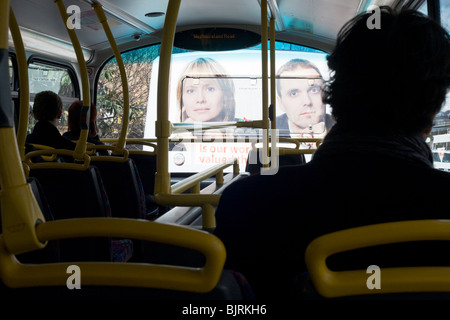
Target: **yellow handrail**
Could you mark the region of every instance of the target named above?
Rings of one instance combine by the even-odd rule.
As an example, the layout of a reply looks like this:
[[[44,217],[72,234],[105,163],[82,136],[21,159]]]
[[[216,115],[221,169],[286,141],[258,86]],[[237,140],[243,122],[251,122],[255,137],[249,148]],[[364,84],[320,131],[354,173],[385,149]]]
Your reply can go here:
[[[9,26],[14,44],[17,59],[20,85],[19,97],[20,105],[19,121],[18,123],[17,138],[21,159],[24,160],[25,154],[25,145],[29,112],[29,90],[28,69],[26,56],[24,46],[19,28],[14,14],[12,8],[10,8]]]
[[[73,151],[69,150],[59,149],[54,149],[48,148],[46,149],[38,150],[30,152],[25,155],[25,159],[23,163],[31,169],[46,169],[50,168],[67,169],[78,170],[82,171],[86,170],[90,166],[91,158],[87,153],[83,154],[82,162],[77,162],[73,163],[69,162],[39,162],[35,163],[30,160],[34,157],[49,155],[58,155],[73,156]]]
[[[59,239],[78,237],[119,237],[139,239],[176,245],[200,251],[205,257],[206,261],[203,267],[191,267],[137,263],[87,262],[31,264],[23,264],[18,261],[13,254],[6,251],[4,245],[4,237],[0,235],[0,277],[7,286],[14,288],[36,286],[65,286],[68,278],[67,270],[68,266],[75,264],[80,268],[81,276],[81,285],[124,286],[168,289],[203,293],[211,291],[219,281],[225,260],[225,248],[222,242],[215,236],[206,232],[185,227],[140,220],[119,218],[85,218],[51,221],[36,226],[36,231],[40,241],[47,241]]]
[[[275,51],[275,19],[271,16],[269,25],[270,39],[270,70],[271,74],[270,83],[271,103],[272,109],[272,122],[270,132],[271,149],[277,151],[276,153],[271,153],[270,151],[266,151],[268,155],[270,153],[271,164],[272,172],[277,173],[274,171],[278,169],[278,145],[277,147],[278,139],[276,127],[276,86]],[[269,149],[269,143],[265,146]],[[269,126],[268,129],[269,132]],[[264,171],[264,165],[263,168]]]
[[[120,157],[118,153],[114,156],[103,155],[95,156],[90,156],[91,160],[92,161],[96,161],[117,162],[124,162],[128,160],[129,156],[129,150],[123,148],[120,153]],[[100,145],[96,145],[96,149],[102,150],[106,150],[113,149],[111,150],[116,151],[118,150],[114,146]]]
[[[80,136],[75,149],[73,156],[76,159],[82,159],[85,152],[86,152],[86,148],[88,133],[90,114],[90,100],[89,81],[86,64],[80,43],[79,42],[76,34],[73,28],[69,28],[68,23],[70,20],[67,13],[62,0],[54,0],[59,10],[62,19],[72,43],[77,59],[80,73],[81,77],[83,104],[82,108],[81,113],[86,115],[85,122],[80,118],[81,127]]]
[[[157,146],[156,143],[151,142],[143,140],[144,139],[133,138],[135,139],[127,139],[126,141],[127,145],[142,145],[152,147],[152,150],[130,150],[128,151],[132,154],[141,154],[156,155]]]
[[[230,159],[222,163],[215,165],[210,168],[203,171],[199,172],[176,183],[171,187],[171,194],[178,194],[183,192],[193,187],[200,182],[210,177],[219,173],[223,173],[224,169],[232,165],[233,165],[233,172],[238,175],[239,171],[239,168],[237,159]]]
[[[276,54],[275,45],[275,19],[271,16],[269,25],[270,27],[270,72],[271,76],[270,81],[271,98],[272,114],[273,119],[271,121],[271,129],[274,130],[276,129],[276,68],[275,52]]]
[[[269,120],[268,97],[268,32],[267,19],[268,17],[267,0],[261,0],[260,4],[261,8],[261,42],[262,64],[262,97],[263,133],[263,151],[262,158],[263,168],[267,168],[269,165],[268,156],[269,158],[269,150],[268,146],[269,136]]]
[[[444,267],[410,267],[384,268],[380,269],[381,275],[380,289],[368,289],[367,282],[370,275],[367,270],[341,271],[331,271],[326,264],[326,259],[336,253],[377,245],[414,241],[435,240],[450,240],[450,220],[418,220],[416,221],[406,221],[382,223],[343,230],[321,236],[311,242],[307,248],[305,255],[306,265],[315,288],[321,295],[328,298],[359,295],[365,295],[387,293],[414,292],[450,292],[450,266]]]
[[[233,173],[238,175],[239,171],[238,159],[231,159],[205,170],[183,180],[173,185],[171,189],[171,193],[156,193],[154,198],[158,204],[180,206],[202,206],[202,225],[204,229],[214,229],[216,225],[215,222],[215,208],[218,204],[220,199],[220,194],[179,194],[182,192],[191,188],[195,188],[199,189],[199,185],[201,181],[214,175],[216,175],[216,180],[218,184],[223,183],[223,170],[229,166],[233,165]]]
[[[10,5],[10,1],[8,0],[2,0],[4,1],[0,1],[0,7],[1,11],[2,19],[0,19],[0,49],[3,50],[7,50],[8,48],[8,35],[9,19]],[[6,107],[7,106],[2,106],[2,109]],[[9,69],[4,69],[7,70]]]
[[[57,156],[57,152],[54,152],[49,156],[43,154],[39,155],[41,156],[43,160],[48,161],[55,161]],[[49,146],[38,144],[33,144],[35,143],[31,144],[35,149],[41,150],[45,149],[52,150],[57,150],[54,148]],[[24,155],[23,161],[26,161],[31,162],[30,156],[26,157],[28,156]]]
[[[159,193],[155,195],[155,201],[159,204],[165,205],[182,206],[194,207],[197,206],[202,206],[206,204],[215,207],[218,205],[220,198],[220,194],[203,194],[199,193],[191,194],[167,194]],[[207,229],[215,227],[215,221],[211,226],[203,221],[203,227]],[[206,215],[205,212],[201,212],[203,217]]]
[[[123,111],[121,132],[115,149],[112,153],[121,153],[125,146],[126,138],[128,132],[129,116],[130,111],[129,102],[129,91],[127,77],[122,57],[116,43],[113,35],[111,31],[102,7],[98,2],[92,5],[101,24],[107,37],[112,49],[118,65],[121,78],[123,93]]]
[[[171,58],[177,19],[179,9],[181,0],[170,0],[167,7],[161,42],[160,53],[160,59],[158,75],[157,104],[157,118],[155,126],[155,134],[157,138],[157,171],[155,177],[155,193],[170,193],[170,175],[168,167],[169,159],[168,160],[169,144],[168,140],[171,134],[170,130],[171,126],[169,119],[169,109],[168,100],[169,90],[170,68]]]

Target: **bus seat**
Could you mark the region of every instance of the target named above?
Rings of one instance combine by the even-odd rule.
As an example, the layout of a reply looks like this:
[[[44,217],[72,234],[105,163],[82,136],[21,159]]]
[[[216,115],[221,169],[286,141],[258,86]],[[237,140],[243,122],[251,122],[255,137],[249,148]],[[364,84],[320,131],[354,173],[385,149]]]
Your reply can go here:
[[[141,180],[135,164],[133,160],[128,158],[124,161],[95,160],[94,158],[113,158],[113,156],[106,156],[102,157],[93,157],[90,164],[97,167],[102,178],[108,198],[110,202],[113,217],[119,217],[139,219],[145,219],[147,215],[144,192]]]
[[[99,169],[111,207],[113,217],[153,220],[152,212],[148,213],[146,203],[144,191],[138,170],[133,160],[127,157],[123,162],[121,157],[107,156],[99,156],[97,157],[92,157],[91,164]],[[143,241],[137,240],[133,240],[133,255],[132,260],[137,260],[141,261],[145,255],[147,244]],[[115,157],[117,161],[113,161]]]
[[[323,235],[312,241],[308,246],[305,253],[305,260],[308,272],[301,275],[302,297],[308,299],[450,299],[450,262],[447,254],[450,243],[450,220],[411,220],[409,221],[388,222],[351,228]]]
[[[154,194],[154,189],[156,168],[156,164],[157,156],[154,154],[144,154],[129,152],[129,158],[133,159],[135,164],[138,169],[144,190],[144,194]]]
[[[260,158],[260,152],[262,152],[262,149],[250,149],[247,159],[246,167],[245,171],[250,173],[251,176],[255,174],[260,173],[260,170],[263,166],[262,162]],[[304,154],[298,153],[292,154],[286,153],[288,154],[279,154],[278,159],[278,163],[279,167],[293,165],[301,165],[306,163]]]
[[[154,191],[156,168],[157,164],[156,163],[157,158],[156,154],[146,154],[129,152],[129,156],[134,162],[137,168],[142,184],[144,191],[146,202],[147,214],[148,218],[153,220],[158,217],[161,213],[165,212],[164,208],[156,203],[154,199]]]
[[[109,200],[102,184],[101,176],[95,167],[90,166],[85,170],[75,170],[60,168],[32,168],[30,171],[30,177],[36,178],[40,183],[48,201],[49,206],[55,219],[67,219],[85,217],[107,217],[111,216],[111,209],[109,205]],[[111,239],[100,238],[98,239],[68,239],[60,240],[61,261],[87,260],[88,261],[111,261],[113,253],[111,251],[112,246]],[[118,259],[127,259],[125,255],[132,244],[130,240],[125,243],[118,243],[114,246],[116,249],[114,256]]]

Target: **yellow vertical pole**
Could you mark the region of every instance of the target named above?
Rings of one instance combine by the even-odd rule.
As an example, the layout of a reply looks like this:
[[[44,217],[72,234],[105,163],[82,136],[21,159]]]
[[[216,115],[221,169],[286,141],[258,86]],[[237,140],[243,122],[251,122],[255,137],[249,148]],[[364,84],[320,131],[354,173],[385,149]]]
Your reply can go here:
[[[170,69],[171,58],[177,19],[179,9],[181,0],[170,0],[167,8],[161,43],[159,68],[158,77],[157,104],[157,118],[155,126],[155,132],[157,139],[157,170],[155,178],[155,194],[160,193],[171,194],[170,174],[168,168],[169,139],[171,132],[171,124],[168,117],[169,113],[168,111],[169,107],[168,100],[169,91]]]
[[[263,168],[267,168],[269,165],[268,157],[269,155],[269,136],[268,97],[268,32],[267,19],[268,15],[267,4],[267,0],[261,0],[261,39],[262,61],[262,103],[263,125],[263,151],[262,160]]]
[[[19,97],[20,105],[20,110],[17,134],[17,139],[21,160],[23,161],[25,157],[25,147],[27,128],[29,113],[29,89],[28,70],[26,56],[23,42],[18,25],[11,7],[10,9],[9,26],[13,40],[18,64],[18,69],[20,85]]]
[[[272,172],[277,172],[274,170],[272,169],[278,168],[278,150],[277,144],[278,140],[276,126],[276,85],[275,46],[275,19],[271,16],[270,23],[270,64],[271,78],[270,85],[272,112],[273,112],[271,126],[271,153],[270,155]]]
[[[271,102],[273,113],[273,118],[271,124],[271,129],[276,129],[276,76],[275,53],[275,19],[272,17],[270,20],[270,72],[271,76],[270,81],[270,92]]]
[[[209,203],[204,203],[202,206],[202,224],[203,230],[212,230],[216,227],[215,214],[215,207]]]
[[[45,243],[41,243],[37,237],[36,232],[36,224],[40,222],[44,222],[44,218],[30,186],[27,182],[23,171],[18,147],[16,134],[14,129],[13,110],[11,103],[11,99],[9,83],[8,60],[8,37],[9,15],[10,11],[9,0],[0,0],[0,7],[0,117],[0,208],[2,223],[2,233],[0,237],[3,237],[5,245],[8,251],[15,254],[22,253],[45,247]]]
[[[122,85],[123,91],[123,101],[124,99],[121,133],[118,140],[116,147],[114,151],[118,153],[123,152],[123,148],[125,147],[125,143],[128,130],[129,118],[130,111],[129,110],[129,94],[128,83],[125,69],[122,57],[116,43],[113,35],[108,24],[107,19],[105,15],[102,6],[97,3],[92,5],[108,39],[115,56],[118,65],[121,78]]]
[[[2,15],[2,19],[0,21],[0,49],[5,50],[9,49],[8,48],[8,36],[9,16],[9,12],[10,8],[9,4],[9,0],[3,0],[1,1],[0,2],[0,14]]]
[[[82,126],[79,139],[76,146],[74,153],[74,158],[82,160],[86,150],[87,140],[89,124],[90,112],[90,94],[89,81],[88,77],[86,64],[80,43],[74,30],[75,29],[68,26],[69,17],[63,4],[62,0],[54,0],[59,10],[60,14],[69,36],[72,42],[79,66],[81,78],[82,90],[82,98],[83,105],[82,110],[82,114],[86,113],[86,121]]]

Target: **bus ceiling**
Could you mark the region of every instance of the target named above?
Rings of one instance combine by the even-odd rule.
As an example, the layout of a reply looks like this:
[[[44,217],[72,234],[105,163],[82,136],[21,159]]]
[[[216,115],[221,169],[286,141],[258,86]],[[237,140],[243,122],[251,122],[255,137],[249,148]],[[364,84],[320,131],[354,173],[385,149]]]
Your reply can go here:
[[[159,42],[162,31],[168,1],[135,1],[131,2],[114,0],[72,0],[67,5],[69,15],[73,20],[80,43],[84,51],[86,62],[95,54],[111,54],[109,43],[91,5],[97,3],[101,4],[120,50],[122,51],[137,47]],[[268,0],[269,18],[275,18],[277,40],[301,44],[328,51],[333,45],[337,32],[344,23],[357,13],[368,9],[372,6],[387,5],[394,7],[416,7],[422,4],[423,0],[408,1],[392,0],[363,0],[331,1],[320,0],[310,1],[286,0],[282,1]],[[223,50],[227,48],[242,48],[254,45],[260,33],[260,1],[222,0],[211,0],[206,7],[204,0],[190,0],[181,2],[177,23],[177,39],[185,48],[187,43],[183,39],[194,37],[201,29],[203,38],[207,32],[216,31],[220,28],[228,28],[233,31],[230,35],[225,31],[217,35],[223,39],[216,38],[212,50]],[[75,61],[70,46],[70,40],[61,19],[53,19],[58,15],[57,8],[52,1],[26,0],[12,0],[11,5],[23,34],[25,47],[30,51],[39,51],[47,48],[48,54],[61,56]],[[42,43],[44,39],[46,48],[35,48],[36,43]],[[436,7],[435,2],[428,0],[429,5]],[[202,46],[204,50],[211,50],[210,46]],[[195,45],[196,50],[203,49]],[[210,7],[216,8],[211,12]]]

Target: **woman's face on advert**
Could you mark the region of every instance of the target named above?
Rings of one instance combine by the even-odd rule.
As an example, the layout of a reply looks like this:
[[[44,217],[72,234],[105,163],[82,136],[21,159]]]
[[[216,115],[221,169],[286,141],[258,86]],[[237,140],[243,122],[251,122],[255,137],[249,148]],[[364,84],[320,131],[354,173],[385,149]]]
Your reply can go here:
[[[222,111],[223,105],[223,92],[216,80],[212,78],[205,78],[201,79],[197,78],[186,78],[183,82],[182,98],[184,111],[186,112],[189,121],[202,122],[219,120],[216,119]]]

